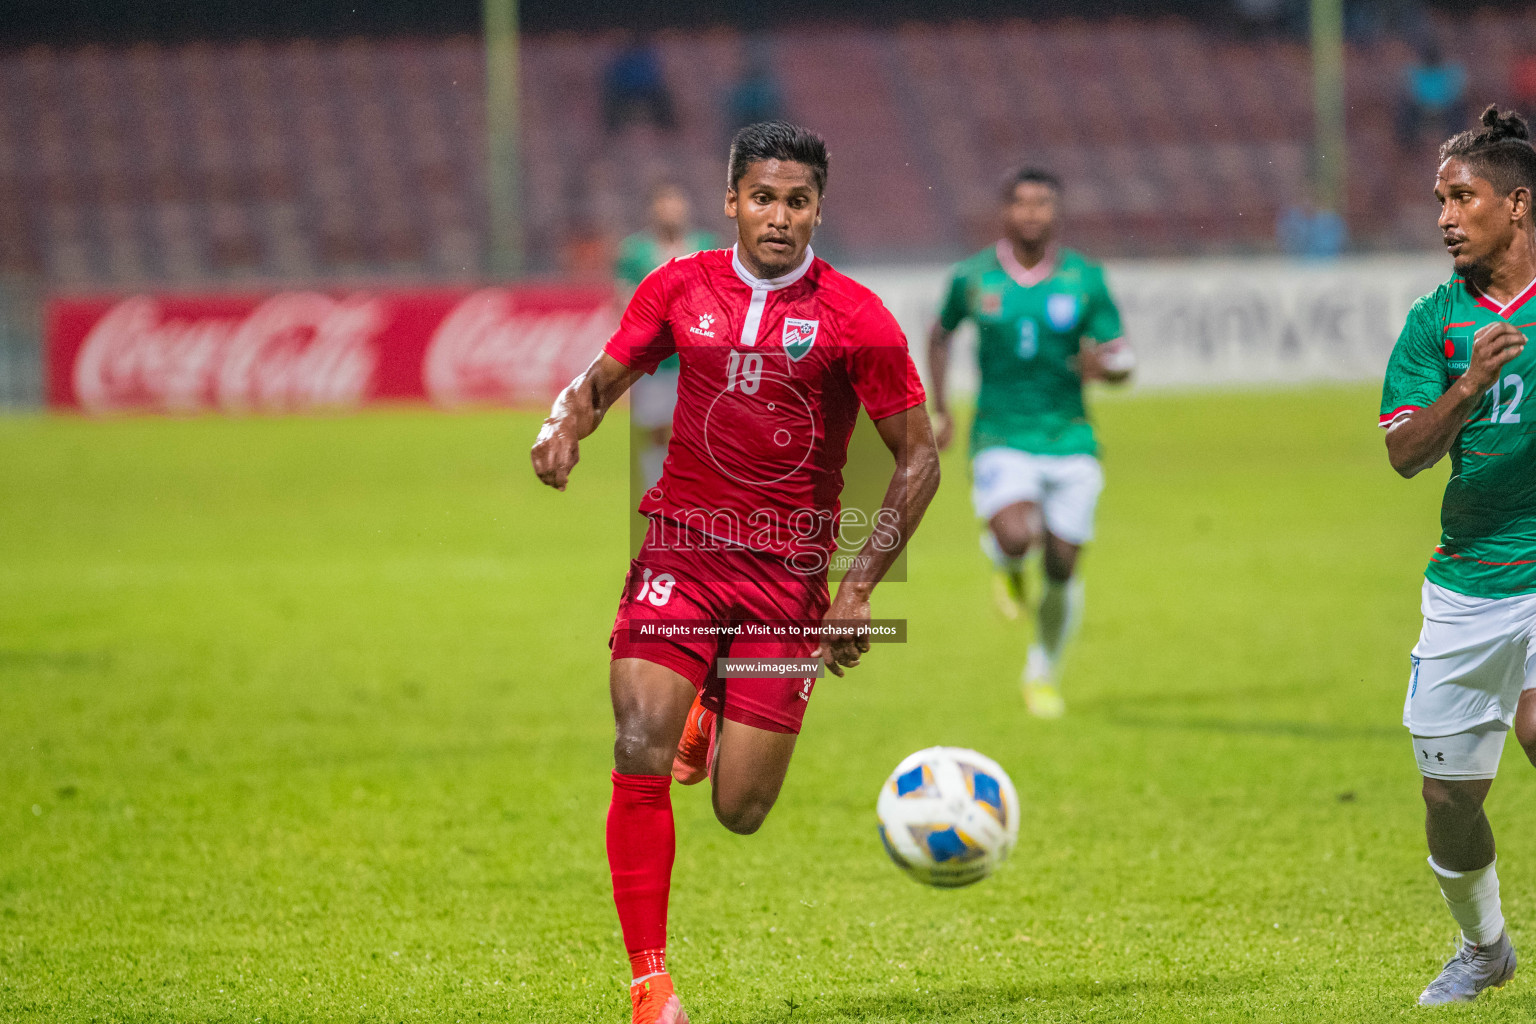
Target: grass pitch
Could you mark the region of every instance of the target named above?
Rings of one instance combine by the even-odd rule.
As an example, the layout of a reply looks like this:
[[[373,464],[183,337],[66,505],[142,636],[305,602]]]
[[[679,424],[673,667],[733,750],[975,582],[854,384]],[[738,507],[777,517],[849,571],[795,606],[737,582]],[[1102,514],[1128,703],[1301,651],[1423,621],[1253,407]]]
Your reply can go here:
[[[392,413],[336,419],[0,420],[0,1020],[14,1021],[627,1021],[626,973],[602,850],[611,742],[605,647],[626,560],[625,434],[612,423],[587,445],[568,494],[541,489],[526,466],[536,415]],[[880,647],[846,679],[821,682],[781,801],[758,836],[734,837],[713,822],[703,789],[673,789],[680,838],[671,919],[671,964],[695,1022],[1370,1021],[1427,1017],[1412,1001],[1451,950],[1454,931],[1425,864],[1416,774],[1399,718],[1422,566],[1433,542],[1443,468],[1404,483],[1385,464],[1371,388],[1287,393],[1137,396],[1100,402],[1108,479],[1096,542],[1086,558],[1087,618],[1067,676],[1068,717],[1057,723],[1029,719],[1016,689],[1027,633],[993,614],[958,451],[911,554],[910,581],[877,592],[875,614],[910,619],[910,644]],[[1020,849],[993,878],[963,891],[926,891],[885,861],[873,823],[876,788],[902,755],[935,742],[975,746],[1011,771],[1025,807]],[[1536,826],[1531,773],[1515,747],[1490,801],[1512,934],[1536,951]],[[1508,987],[1447,1016],[1529,1021],[1536,1006],[1530,966]]]

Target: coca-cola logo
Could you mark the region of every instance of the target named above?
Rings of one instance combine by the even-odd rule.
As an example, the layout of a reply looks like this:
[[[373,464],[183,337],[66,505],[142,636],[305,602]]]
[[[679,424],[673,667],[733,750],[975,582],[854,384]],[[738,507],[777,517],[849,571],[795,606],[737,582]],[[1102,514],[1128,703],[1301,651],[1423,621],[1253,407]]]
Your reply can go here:
[[[503,403],[548,399],[584,368],[601,348],[614,327],[614,311],[605,305],[571,309],[519,310],[516,293],[506,289],[490,288],[475,292],[460,302],[436,328],[424,359],[423,378],[429,399],[441,405],[452,406],[473,403]]]
[[[244,316],[168,316],[160,300],[138,295],[113,305],[88,332],[73,365],[72,386],[79,405],[91,412],[142,409],[189,412],[213,408],[228,411],[285,411],[356,406],[363,400],[378,362],[376,339],[387,322],[386,307],[379,299],[362,295],[340,299],[313,292],[284,292],[270,297]]]

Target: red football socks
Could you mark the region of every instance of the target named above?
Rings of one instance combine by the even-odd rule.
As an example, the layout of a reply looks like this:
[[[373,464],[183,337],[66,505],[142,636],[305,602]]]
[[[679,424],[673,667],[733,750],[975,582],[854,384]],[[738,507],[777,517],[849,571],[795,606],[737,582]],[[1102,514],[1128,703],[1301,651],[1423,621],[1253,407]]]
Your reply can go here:
[[[615,901],[626,948],[630,955],[635,978],[663,970],[670,878],[675,852],[675,836],[670,794],[671,775],[631,775],[612,772],[613,796],[607,820],[607,847]]]
[[[661,948],[631,952],[629,957],[632,970],[632,978],[637,980],[666,972],[665,959],[665,950]]]

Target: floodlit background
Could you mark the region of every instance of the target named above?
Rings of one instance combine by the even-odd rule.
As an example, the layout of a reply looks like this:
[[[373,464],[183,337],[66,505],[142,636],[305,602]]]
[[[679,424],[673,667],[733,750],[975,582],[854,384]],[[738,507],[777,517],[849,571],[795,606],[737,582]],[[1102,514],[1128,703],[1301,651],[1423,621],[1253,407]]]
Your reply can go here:
[[[1018,163],[1043,164],[1066,180],[1062,241],[1105,261],[1142,364],[1131,392],[1095,393],[1109,481],[1086,571],[1089,607],[1057,724],[1027,718],[1016,685],[1028,634],[994,616],[958,449],[900,582],[877,593],[875,615],[908,619],[909,643],[879,649],[847,680],[821,683],[781,802],[758,837],[726,835],[699,792],[680,790],[671,960],[694,1020],[704,1022],[1213,1020],[1374,1021],[1402,1017],[1449,949],[1452,930],[1424,864],[1416,777],[1397,718],[1444,469],[1405,483],[1388,469],[1375,428],[1378,378],[1409,303],[1447,275],[1431,194],[1436,144],[1494,101],[1536,114],[1536,17],[1528,4],[1299,0],[664,3],[13,0],[0,22],[0,1020],[28,1021],[625,1020],[624,970],[602,847],[611,741],[604,646],[627,557],[628,436],[612,424],[588,442],[568,494],[538,487],[525,455],[552,392],[592,357],[614,321],[612,262],[657,181],[679,182],[701,227],[731,237],[721,210],[728,136],[738,123],[777,115],[818,129],[833,154],[819,253],[879,292],[921,350],[950,263],[993,241],[999,179]],[[1012,773],[1026,809],[1020,852],[994,878],[960,893],[918,889],[885,861],[872,825],[875,788],[904,754],[941,741],[977,747]],[[1536,888],[1536,832],[1517,749],[1491,799],[1514,940],[1527,944]],[[1478,1006],[1479,1020],[1530,1020],[1534,990],[1521,978]]]

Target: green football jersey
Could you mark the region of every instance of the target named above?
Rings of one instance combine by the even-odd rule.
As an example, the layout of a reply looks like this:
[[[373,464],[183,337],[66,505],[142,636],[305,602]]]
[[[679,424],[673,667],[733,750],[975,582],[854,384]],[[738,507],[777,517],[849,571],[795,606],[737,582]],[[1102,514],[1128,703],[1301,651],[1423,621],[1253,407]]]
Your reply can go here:
[[[641,231],[628,236],[621,242],[614,268],[614,276],[620,282],[632,288],[638,285],[649,274],[668,259],[660,244],[650,231]],[[715,239],[710,233],[695,230],[685,237],[684,244],[685,255],[714,247]],[[665,358],[658,366],[656,370],[677,372],[680,368],[680,357],[675,353]]]
[[[978,329],[979,392],[970,445],[971,454],[999,446],[1042,455],[1097,454],[1097,440],[1085,409],[1082,380],[1073,364],[1085,337],[1101,343],[1118,339],[1122,332],[1120,316],[1107,288],[1101,266],[1066,248],[1029,271],[1019,264],[1006,241],[964,260],[956,267],[939,318],[944,329],[952,331],[968,317]]]
[[[1467,596],[1498,598],[1536,592],[1536,402],[1527,408],[1528,388],[1536,389],[1536,346],[1529,346],[1501,369],[1499,383],[1488,390],[1450,448],[1451,470],[1441,509],[1442,536],[1425,573],[1431,582]],[[1473,291],[1462,278],[1456,277],[1415,302],[1389,359],[1383,387],[1380,422],[1383,427],[1438,400],[1468,367],[1475,332],[1488,325],[1506,321],[1523,330],[1528,338],[1536,337],[1536,282],[1504,308]]]

